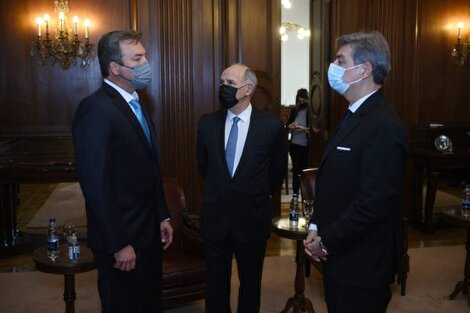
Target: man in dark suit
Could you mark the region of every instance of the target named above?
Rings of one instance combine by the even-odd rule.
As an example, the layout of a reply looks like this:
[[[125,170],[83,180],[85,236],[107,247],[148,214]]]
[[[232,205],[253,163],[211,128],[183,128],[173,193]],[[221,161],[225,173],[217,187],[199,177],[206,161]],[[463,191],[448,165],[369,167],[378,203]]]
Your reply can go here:
[[[201,216],[201,229],[205,244],[205,252],[208,265],[206,300],[206,313],[230,313],[230,286],[232,262],[232,255],[236,259],[240,283],[237,313],[250,313],[259,312],[261,280],[266,243],[271,231],[271,197],[282,184],[287,160],[287,141],[282,121],[254,108],[250,101],[256,87],[257,80],[253,71],[241,64],[234,64],[222,72],[219,99],[224,108],[214,113],[204,116],[200,119],[197,138],[197,151],[198,167],[204,179],[204,193]]]
[[[343,95],[349,103],[349,111],[327,143],[316,180],[315,210],[310,222],[310,231],[304,243],[306,252],[317,261],[323,260],[325,295],[329,313],[385,313],[391,297],[390,283],[394,282],[400,239],[400,222],[404,176],[408,154],[408,144],[406,132],[400,120],[384,98],[381,88],[390,68],[388,43],[379,32],[349,34],[339,37],[336,58],[328,70],[329,83],[333,89]]]
[[[155,129],[149,115],[144,106],[140,106],[136,89],[144,88],[151,82],[151,68],[146,58],[146,52],[140,41],[142,34],[131,31],[114,31],[104,35],[98,43],[98,55],[102,74],[105,79],[99,90],[82,100],[76,112],[73,124],[73,136],[76,154],[76,166],[86,203],[88,235],[87,241],[94,254],[94,260],[98,270],[98,286],[103,312],[109,313],[126,312],[161,312],[160,306],[162,275],[162,241],[165,249],[172,241],[172,230],[164,196],[160,170]]]

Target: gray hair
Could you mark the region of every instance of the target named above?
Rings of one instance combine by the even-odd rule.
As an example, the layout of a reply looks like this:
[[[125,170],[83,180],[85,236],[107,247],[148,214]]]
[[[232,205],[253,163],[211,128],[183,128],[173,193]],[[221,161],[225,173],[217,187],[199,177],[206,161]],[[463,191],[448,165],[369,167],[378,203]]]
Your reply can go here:
[[[247,67],[243,77],[243,84],[253,83],[253,93],[256,88],[257,84],[257,78],[255,72],[251,69]]]
[[[390,54],[387,41],[381,33],[377,31],[367,33],[363,32],[354,33],[341,36],[337,39],[337,45],[340,47],[347,45],[351,45],[352,50],[351,55],[355,65],[367,62],[371,63],[373,68],[373,78],[375,83],[383,85],[390,69]]]
[[[122,65],[121,60],[122,56],[120,47],[119,43],[126,40],[132,40],[136,42],[136,43],[140,41],[142,37],[142,32],[129,31],[115,31],[109,32],[103,35],[100,40],[98,44],[98,55],[102,76],[106,78],[109,76],[109,71],[108,67],[111,62],[115,62]]]

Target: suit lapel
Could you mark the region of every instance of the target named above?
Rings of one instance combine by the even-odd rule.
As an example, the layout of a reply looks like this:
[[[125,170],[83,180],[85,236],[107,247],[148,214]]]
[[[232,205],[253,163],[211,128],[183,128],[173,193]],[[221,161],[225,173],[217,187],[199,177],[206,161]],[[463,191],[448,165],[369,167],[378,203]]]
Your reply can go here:
[[[135,131],[141,142],[146,148],[149,153],[152,153],[152,149],[148,142],[144,132],[140,123],[132,110],[129,105],[119,93],[113,88],[105,83],[104,82],[104,87],[106,91],[113,99],[113,103],[116,108],[123,114],[130,124],[133,130]],[[153,143],[155,138],[148,115],[144,107],[142,110],[149,126],[151,133],[152,141]]]
[[[249,155],[255,144],[257,136],[259,129],[263,126],[258,122],[259,116],[258,112],[253,106],[250,119],[250,123],[245,143],[241,156],[239,163],[234,174],[234,178],[241,169],[242,169],[248,158],[247,155]]]
[[[382,92],[383,91],[379,90],[369,97],[357,110],[349,119],[346,123],[329,141],[325,149],[322,159],[320,163],[320,167],[327,158],[336,148],[339,142],[341,142],[344,137],[350,133],[360,124],[364,117],[368,112],[383,96]]]
[[[225,171],[228,176],[230,176],[230,174],[226,160],[225,147],[225,124],[227,116],[227,110],[223,110],[217,120],[217,125],[215,125],[216,137],[216,148],[220,155],[223,164],[225,164]]]

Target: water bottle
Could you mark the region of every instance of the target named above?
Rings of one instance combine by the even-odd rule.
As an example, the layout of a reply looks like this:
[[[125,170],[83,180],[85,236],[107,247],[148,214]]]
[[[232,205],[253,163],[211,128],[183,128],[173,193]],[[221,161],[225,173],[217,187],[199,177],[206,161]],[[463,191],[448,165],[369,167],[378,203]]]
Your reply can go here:
[[[47,243],[47,254],[50,260],[55,261],[55,260],[59,255],[59,230],[55,218],[49,218],[48,232]]]
[[[465,216],[470,216],[470,184],[466,184],[463,191],[462,198],[462,214]]]
[[[76,262],[79,260],[80,256],[80,247],[76,233],[73,233],[71,236],[69,241],[68,242],[68,259],[72,262]]]
[[[298,226],[299,216],[299,209],[298,196],[297,194],[293,194],[290,204],[289,216],[290,226],[295,228]]]

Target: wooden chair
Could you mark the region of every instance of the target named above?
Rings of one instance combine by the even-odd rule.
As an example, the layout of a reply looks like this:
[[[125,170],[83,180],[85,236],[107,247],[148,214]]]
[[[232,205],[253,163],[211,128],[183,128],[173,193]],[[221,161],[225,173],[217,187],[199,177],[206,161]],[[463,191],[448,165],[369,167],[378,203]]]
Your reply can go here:
[[[308,168],[303,170],[299,176],[300,188],[302,200],[315,200],[315,191],[316,175],[318,171],[318,168]],[[310,276],[310,272],[311,264],[310,258],[306,258],[305,265],[305,276],[308,277]],[[322,268],[321,263],[313,262],[313,265],[322,273]]]
[[[206,287],[206,262],[204,258],[203,242],[198,232],[199,227],[189,219],[187,213],[184,193],[176,179],[172,178],[164,177],[163,182],[165,195],[169,211],[171,215],[171,223],[174,231],[173,236],[173,242],[168,249],[164,251],[163,258],[163,293],[162,298],[163,306],[167,308],[188,302],[204,298]]]

